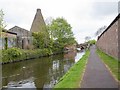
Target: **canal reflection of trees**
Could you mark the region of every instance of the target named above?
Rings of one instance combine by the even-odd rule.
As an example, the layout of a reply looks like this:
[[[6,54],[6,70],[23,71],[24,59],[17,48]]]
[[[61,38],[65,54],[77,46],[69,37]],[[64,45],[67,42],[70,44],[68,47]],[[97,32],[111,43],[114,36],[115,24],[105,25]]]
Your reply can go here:
[[[71,51],[71,52],[64,54],[64,59],[73,59],[74,61],[76,54],[77,56],[77,52],[75,51]]]
[[[25,61],[22,62],[18,62],[16,63],[3,65],[2,75],[3,77],[2,81],[3,86],[7,86],[9,82],[13,81],[18,82],[23,81],[29,78],[33,77],[34,79],[35,86],[38,88],[53,87],[56,82],[64,75],[75,62],[75,60],[74,62],[75,56],[76,54],[71,53],[71,54],[70,53],[63,55],[63,54],[47,57],[43,57],[38,59]]]

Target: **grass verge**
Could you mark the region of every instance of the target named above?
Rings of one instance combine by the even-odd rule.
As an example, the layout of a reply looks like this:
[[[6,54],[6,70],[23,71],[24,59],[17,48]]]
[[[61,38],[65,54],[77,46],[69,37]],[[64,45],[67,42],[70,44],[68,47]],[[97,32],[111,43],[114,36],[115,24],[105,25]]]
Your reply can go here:
[[[114,76],[116,80],[120,82],[120,71],[118,69],[118,63],[120,66],[120,61],[119,61],[112,57],[108,55],[101,51],[102,50],[97,49],[97,53],[102,60],[110,70],[113,75]]]
[[[87,50],[84,56],[83,54],[83,56],[76,64],[72,66],[68,72],[59,80],[58,84],[56,84],[54,88],[79,88],[80,87],[80,83],[82,79],[83,73],[88,59],[90,52],[88,51]]]

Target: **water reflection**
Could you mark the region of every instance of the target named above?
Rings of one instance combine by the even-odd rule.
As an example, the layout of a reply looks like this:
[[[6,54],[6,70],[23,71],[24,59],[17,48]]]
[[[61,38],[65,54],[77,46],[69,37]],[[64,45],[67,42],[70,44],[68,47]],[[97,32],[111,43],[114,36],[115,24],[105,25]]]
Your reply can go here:
[[[82,57],[85,53],[84,49],[83,51],[82,51],[78,53],[77,54],[75,57],[75,63],[79,61],[80,57],[81,59]]]
[[[21,81],[18,82],[12,81],[9,82],[8,85],[9,88],[36,88],[34,82],[34,78],[32,76],[31,78]]]
[[[81,53],[71,52],[70,53],[57,55],[49,57],[44,57],[37,59],[31,60],[9,64],[3,65],[2,76],[3,74],[2,81],[3,81],[2,83],[4,88],[52,88],[58,81],[69,69],[76,61],[74,60],[79,59],[79,54]],[[77,55],[77,59],[76,57]]]

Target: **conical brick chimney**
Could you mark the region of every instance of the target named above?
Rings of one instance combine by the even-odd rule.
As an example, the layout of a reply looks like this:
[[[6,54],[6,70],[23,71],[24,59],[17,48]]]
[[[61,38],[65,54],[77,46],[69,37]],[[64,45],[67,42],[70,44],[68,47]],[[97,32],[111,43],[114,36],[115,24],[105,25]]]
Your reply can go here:
[[[30,31],[33,32],[39,32],[47,30],[46,29],[45,21],[44,21],[41,11],[41,9],[37,9],[37,11],[32,24]]]

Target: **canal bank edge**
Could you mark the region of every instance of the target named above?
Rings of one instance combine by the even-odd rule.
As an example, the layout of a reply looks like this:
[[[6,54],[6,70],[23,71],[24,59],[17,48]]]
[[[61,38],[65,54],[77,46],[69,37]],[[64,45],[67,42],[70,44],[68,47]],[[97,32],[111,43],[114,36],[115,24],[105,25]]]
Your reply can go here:
[[[11,48],[6,51],[6,50],[3,51],[2,49],[2,65],[12,63],[18,62],[22,61],[29,60],[42,57],[45,57],[58,54],[63,53],[64,53],[63,50],[52,51],[48,49],[43,49],[29,50],[24,50],[17,48]],[[18,55],[16,56],[11,56],[13,55]]]
[[[56,85],[55,84],[54,89],[57,88],[79,88],[80,87],[80,83],[82,79],[83,75],[86,65],[88,58],[90,54],[90,52],[88,49],[85,54],[84,56],[83,54],[83,56],[76,64],[72,66],[68,72],[61,78],[60,79]]]

